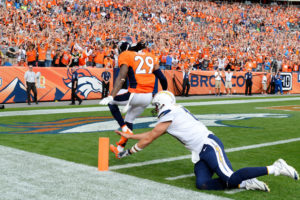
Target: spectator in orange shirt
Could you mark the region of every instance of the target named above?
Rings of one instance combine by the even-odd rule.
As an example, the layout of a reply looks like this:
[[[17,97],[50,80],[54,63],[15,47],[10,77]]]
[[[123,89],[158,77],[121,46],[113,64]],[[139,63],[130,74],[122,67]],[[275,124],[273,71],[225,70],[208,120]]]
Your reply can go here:
[[[67,51],[64,51],[62,55],[61,61],[60,64],[62,67],[66,67],[69,66],[71,58],[72,58],[71,54]]]
[[[30,44],[28,48],[26,53],[27,59],[27,65],[30,66],[36,66],[36,50],[34,49],[34,45],[32,44]]]
[[[23,58],[19,61],[18,66],[23,67],[28,67],[28,66],[24,59]]]
[[[46,55],[48,46],[46,43],[46,45],[42,42],[38,47],[38,66],[41,67],[45,67]]]
[[[104,53],[103,49],[100,49],[99,47],[96,49],[94,61],[96,65],[97,68],[103,68],[104,66]]]

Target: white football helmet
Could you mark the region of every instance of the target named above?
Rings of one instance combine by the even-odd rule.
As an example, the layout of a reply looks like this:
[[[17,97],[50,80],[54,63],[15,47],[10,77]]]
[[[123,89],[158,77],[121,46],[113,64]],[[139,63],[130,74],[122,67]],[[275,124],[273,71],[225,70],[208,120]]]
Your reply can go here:
[[[165,90],[157,93],[154,97],[152,101],[152,105],[156,107],[155,108],[152,112],[153,115],[158,114],[158,115],[162,112],[166,110],[171,106],[175,105],[176,104],[176,100],[174,94],[169,91]]]

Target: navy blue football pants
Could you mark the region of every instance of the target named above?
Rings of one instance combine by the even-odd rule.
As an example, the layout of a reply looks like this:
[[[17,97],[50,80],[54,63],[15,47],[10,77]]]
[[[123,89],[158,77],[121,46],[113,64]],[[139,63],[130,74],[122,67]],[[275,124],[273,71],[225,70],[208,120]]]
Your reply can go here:
[[[220,139],[212,134],[208,136],[208,142],[204,145],[202,150],[200,153],[200,161],[197,162],[194,167],[194,172],[196,176],[196,186],[198,189],[209,190],[222,190],[228,188],[237,188],[240,183],[245,180],[250,179],[268,174],[267,167],[249,167],[240,169],[234,172],[231,164],[224,150],[224,147]],[[212,177],[215,172],[219,177],[214,179]]]

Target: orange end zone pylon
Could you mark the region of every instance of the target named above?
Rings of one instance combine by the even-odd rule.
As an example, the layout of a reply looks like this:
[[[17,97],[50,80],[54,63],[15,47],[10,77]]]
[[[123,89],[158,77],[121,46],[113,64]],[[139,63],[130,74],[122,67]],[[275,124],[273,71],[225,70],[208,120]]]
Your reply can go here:
[[[98,161],[98,170],[101,171],[108,171],[109,167],[109,138],[105,137],[106,138],[102,137],[99,138]]]

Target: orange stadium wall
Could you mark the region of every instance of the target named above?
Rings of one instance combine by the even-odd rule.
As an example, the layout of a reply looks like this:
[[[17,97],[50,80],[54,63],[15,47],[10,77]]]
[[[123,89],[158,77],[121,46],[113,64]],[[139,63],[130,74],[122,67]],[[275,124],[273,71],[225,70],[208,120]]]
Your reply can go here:
[[[70,100],[71,96],[71,72],[67,68],[41,67],[34,67],[33,70],[35,73],[40,72],[40,78],[38,79],[36,84],[38,97],[38,101],[51,101]],[[25,85],[24,75],[28,68],[26,67],[0,67],[0,103],[9,103],[26,102],[27,96]],[[78,88],[77,93],[81,98],[86,99],[100,99],[101,97],[102,88],[101,75],[104,69],[94,68],[83,68],[78,70]],[[113,74],[112,69],[110,71],[112,76]],[[112,80],[111,82],[110,88],[112,88]]]
[[[32,69],[35,73],[40,72],[40,77],[37,81],[37,85],[38,101],[53,101],[70,100],[71,96],[71,72],[66,69],[68,68],[55,68],[36,67]],[[27,97],[24,79],[24,75],[28,68],[24,67],[0,67],[0,103],[9,103],[26,102]],[[79,75],[78,88],[78,95],[84,99],[100,99],[102,90],[101,75],[104,69],[94,68],[81,68],[77,70]],[[191,88],[189,94],[192,95],[201,95],[214,94],[214,87],[215,81],[214,76],[214,72],[210,71],[192,71],[190,75]],[[164,73],[168,80],[168,89],[176,95],[180,95],[182,90],[182,83],[183,77],[182,72],[178,71],[166,70]],[[232,82],[233,86],[232,91],[235,94],[243,94],[245,90],[244,72],[236,72],[233,77]],[[300,94],[300,73],[290,73],[291,81],[289,77],[285,80],[292,89],[284,91],[287,93],[296,94]],[[262,87],[261,82],[263,73],[259,72],[253,74],[253,82],[252,93],[261,93]],[[225,81],[223,77],[221,91],[225,92]],[[110,83],[110,91],[113,86],[113,80]],[[113,78],[113,69],[109,70]],[[161,90],[160,83],[157,90]],[[268,80],[270,80],[270,74],[268,74]]]

